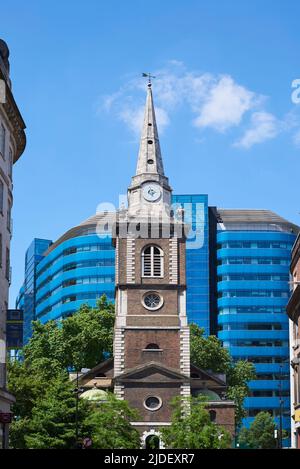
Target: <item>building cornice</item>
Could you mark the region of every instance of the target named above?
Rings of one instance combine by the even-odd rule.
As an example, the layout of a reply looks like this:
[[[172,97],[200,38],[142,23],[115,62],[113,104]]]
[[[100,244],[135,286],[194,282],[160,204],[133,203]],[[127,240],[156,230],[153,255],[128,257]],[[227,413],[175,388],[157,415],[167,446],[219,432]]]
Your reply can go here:
[[[300,233],[299,233],[295,242],[292,249],[292,258],[290,268],[291,273],[293,273],[293,271],[296,266],[296,265],[300,258]]]
[[[26,144],[26,137],[25,130],[26,126],[24,121],[18,108],[6,79],[1,68],[0,69],[0,79],[4,80],[6,84],[6,102],[1,105],[13,129],[12,133],[16,144],[16,150],[14,153],[14,163],[18,160],[24,151]]]
[[[298,320],[300,315],[300,285],[297,285],[297,286],[292,295],[287,305],[287,306],[286,310],[289,317],[296,324]]]

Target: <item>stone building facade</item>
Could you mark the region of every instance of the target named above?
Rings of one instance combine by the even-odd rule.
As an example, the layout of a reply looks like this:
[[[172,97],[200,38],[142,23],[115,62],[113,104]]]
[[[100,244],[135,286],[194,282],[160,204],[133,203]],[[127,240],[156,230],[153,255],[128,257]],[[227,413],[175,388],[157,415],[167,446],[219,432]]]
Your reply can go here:
[[[292,259],[290,269],[292,281],[292,288],[293,292],[287,307],[287,313],[290,319],[290,349],[291,371],[291,443],[294,448],[300,449],[300,235],[298,235],[292,251]]]
[[[5,42],[0,39],[0,447],[5,447],[7,444],[7,435],[8,425],[10,418],[10,406],[13,401],[13,397],[6,391],[6,365],[5,328],[8,305],[8,292],[11,274],[10,269],[10,242],[12,235],[12,228],[11,211],[13,203],[13,193],[12,173],[13,165],[19,158],[23,152],[25,147],[26,141],[24,129],[25,125],[21,115],[13,97],[9,72],[9,51]]]

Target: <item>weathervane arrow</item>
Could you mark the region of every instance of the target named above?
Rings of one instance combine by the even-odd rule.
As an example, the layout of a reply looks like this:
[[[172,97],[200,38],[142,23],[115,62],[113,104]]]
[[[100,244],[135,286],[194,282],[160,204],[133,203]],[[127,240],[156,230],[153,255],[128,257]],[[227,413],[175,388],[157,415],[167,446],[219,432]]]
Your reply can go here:
[[[147,73],[143,72],[142,75],[142,77],[148,78],[148,85],[150,85],[151,87],[152,81],[151,83],[151,79],[156,78],[156,77],[149,72],[150,73]]]

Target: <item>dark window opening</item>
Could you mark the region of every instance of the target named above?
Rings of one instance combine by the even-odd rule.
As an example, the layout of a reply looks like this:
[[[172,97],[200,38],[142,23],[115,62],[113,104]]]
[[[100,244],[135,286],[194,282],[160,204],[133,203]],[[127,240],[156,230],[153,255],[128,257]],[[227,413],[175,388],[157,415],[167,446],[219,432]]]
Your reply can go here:
[[[158,436],[154,435],[150,435],[146,438],[146,442],[145,449],[159,449],[160,447],[160,441]]]
[[[146,346],[147,351],[148,350],[157,350],[161,348],[157,345],[158,344],[153,343],[149,344]]]

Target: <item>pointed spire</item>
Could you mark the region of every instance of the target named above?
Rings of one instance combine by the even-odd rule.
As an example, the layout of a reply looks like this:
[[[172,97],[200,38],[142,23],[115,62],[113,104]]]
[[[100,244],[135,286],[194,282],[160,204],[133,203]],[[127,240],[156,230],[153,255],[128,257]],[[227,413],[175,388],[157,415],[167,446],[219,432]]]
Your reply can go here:
[[[157,174],[164,177],[164,171],[157,128],[152,92],[151,83],[148,83],[148,88],[143,125],[136,171],[136,175],[146,174],[144,173]]]

